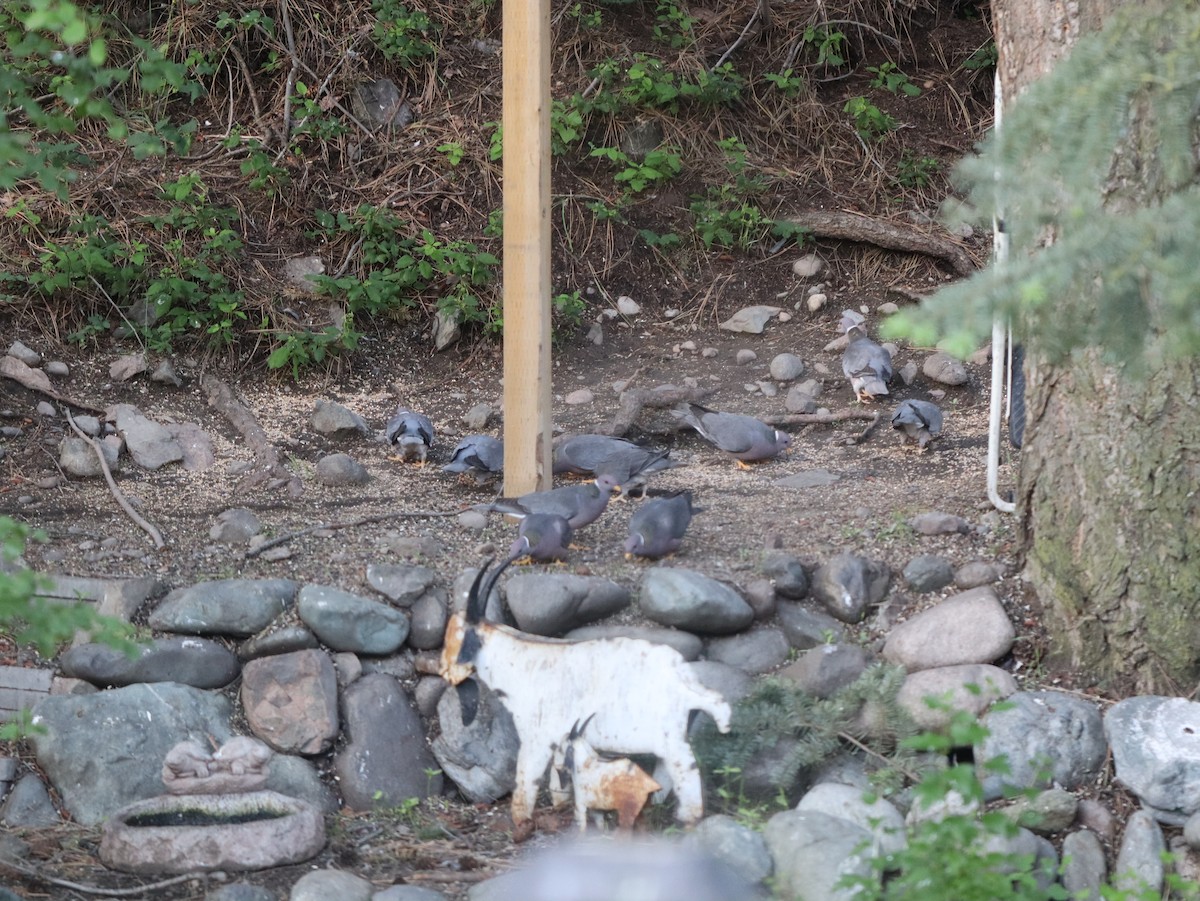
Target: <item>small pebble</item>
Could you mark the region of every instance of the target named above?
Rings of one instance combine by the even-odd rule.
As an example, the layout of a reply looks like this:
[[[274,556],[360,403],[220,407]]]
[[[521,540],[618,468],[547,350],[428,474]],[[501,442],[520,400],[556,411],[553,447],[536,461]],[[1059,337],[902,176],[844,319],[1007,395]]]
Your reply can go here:
[[[14,357],[27,366],[32,367],[36,367],[40,365],[41,361],[41,355],[19,341],[14,341],[7,351],[8,355]]]
[[[617,309],[620,314],[626,316],[634,316],[641,312],[641,306],[629,296],[623,295],[618,298],[617,305]]]
[[[57,415],[57,411],[53,404],[46,401],[40,401],[36,406],[36,412],[40,415],[49,418],[55,418]]]
[[[48,375],[61,378],[65,378],[69,376],[70,369],[66,363],[59,361],[49,361],[43,368]]]
[[[827,296],[821,292],[808,297],[806,304],[809,311],[814,313],[822,309],[825,305],[827,301]]]
[[[747,349],[740,349],[737,353],[735,358],[737,365],[747,365],[757,359],[757,355],[753,350]]]
[[[703,358],[710,359],[718,356],[719,352],[715,347],[706,347],[701,350],[701,355]]]
[[[814,254],[808,254],[794,261],[792,269],[794,275],[799,278],[810,278],[820,273],[824,267],[824,263],[819,257]]]

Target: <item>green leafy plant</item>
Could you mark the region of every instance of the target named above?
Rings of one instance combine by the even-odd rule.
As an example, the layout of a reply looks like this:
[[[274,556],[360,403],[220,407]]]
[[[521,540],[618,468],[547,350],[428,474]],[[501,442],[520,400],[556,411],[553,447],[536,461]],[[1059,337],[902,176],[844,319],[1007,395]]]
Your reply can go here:
[[[846,61],[844,48],[845,42],[845,36],[842,32],[835,30],[829,30],[817,24],[806,28],[802,38],[803,43],[815,49],[817,56],[816,63],[836,68],[844,65]]]
[[[443,154],[451,167],[456,167],[463,161],[465,154],[465,150],[459,142],[453,141],[451,142],[446,142],[437,146],[437,151]]]
[[[580,28],[591,31],[597,30],[603,25],[603,18],[602,11],[598,9],[585,9],[582,3],[576,3],[566,11],[569,16],[576,20]]]
[[[690,46],[694,41],[693,29],[698,20],[687,12],[677,0],[659,0],[656,7],[656,22],[653,28],[654,39],[674,49]]]
[[[560,325],[569,330],[578,329],[582,322],[588,305],[581,295],[578,289],[572,291],[555,295],[552,299],[552,308],[554,316]]]
[[[551,108],[551,149],[552,155],[559,156],[567,152],[570,147],[581,140],[586,125],[583,113],[576,107],[554,99]]]
[[[409,66],[436,54],[436,47],[432,40],[436,28],[426,12],[411,9],[406,5],[395,0],[372,0],[371,8],[377,20],[372,30],[372,40],[387,59],[399,62],[402,66]]]
[[[858,96],[848,100],[844,107],[844,111],[850,115],[853,121],[855,129],[864,140],[877,140],[895,128],[896,124],[894,119],[862,96]]]
[[[920,88],[913,84],[907,75],[898,69],[894,63],[886,62],[877,67],[867,67],[867,71],[873,73],[871,87],[882,88],[892,93],[902,93],[908,96],[918,96],[921,92]]]
[[[981,47],[975,50],[963,63],[963,67],[968,70],[975,71],[987,69],[994,69],[998,61],[998,51],[994,41],[990,40]]]
[[[800,95],[808,85],[803,77],[796,74],[793,69],[789,68],[779,73],[764,73],[763,78],[773,85],[788,98],[794,98]]]
[[[671,249],[680,246],[682,239],[678,234],[671,232],[665,233],[661,235],[649,229],[639,229],[638,234],[647,246],[663,250]]]
[[[683,167],[682,159],[676,148],[660,147],[647,153],[642,161],[635,161],[618,148],[608,147],[599,147],[592,150],[590,156],[608,160],[618,168],[613,179],[625,187],[630,193],[636,194],[669,181],[681,172]]]
[[[924,188],[929,186],[941,168],[941,163],[936,158],[915,155],[906,149],[897,164],[895,182],[905,188]]]

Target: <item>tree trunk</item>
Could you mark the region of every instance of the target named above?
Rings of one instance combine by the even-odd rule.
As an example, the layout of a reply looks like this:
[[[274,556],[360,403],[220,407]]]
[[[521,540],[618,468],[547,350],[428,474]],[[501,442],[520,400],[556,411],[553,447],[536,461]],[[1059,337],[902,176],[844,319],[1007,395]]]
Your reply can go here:
[[[1027,424],[1018,484],[1018,515],[1025,551],[1025,573],[1042,604],[1055,653],[1065,662],[1100,683],[1131,682],[1135,691],[1189,694],[1200,676],[1200,426],[1200,365],[1190,359],[1163,364],[1139,377],[1100,362],[1094,352],[1080,352],[1056,365],[1031,355],[1027,362]],[[1138,0],[1083,0],[1072,4],[1042,0],[993,0],[1002,86],[1008,102],[1054,65],[1079,35],[1098,28],[1116,8]],[[1153,195],[1153,165],[1123,166],[1134,194]],[[1136,158],[1134,137],[1122,153]]]

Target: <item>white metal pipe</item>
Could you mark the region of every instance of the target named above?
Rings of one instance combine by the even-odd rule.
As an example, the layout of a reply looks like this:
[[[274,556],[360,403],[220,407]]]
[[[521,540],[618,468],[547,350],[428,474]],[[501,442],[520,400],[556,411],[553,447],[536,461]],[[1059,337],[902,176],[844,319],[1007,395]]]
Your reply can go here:
[[[1006,374],[1010,369],[1008,328],[1002,318],[996,317],[993,322],[991,358],[992,362],[987,465],[987,489],[988,499],[997,510],[1007,513],[1015,513],[1015,504],[1000,497],[998,490],[998,476],[1001,440],[1001,420],[1006,396]],[[1008,237],[1003,215],[1003,209],[998,196],[996,207],[997,212],[993,219],[993,266],[1002,267],[1008,258]],[[1003,99],[998,68],[994,80],[994,128],[998,132],[1001,126]]]

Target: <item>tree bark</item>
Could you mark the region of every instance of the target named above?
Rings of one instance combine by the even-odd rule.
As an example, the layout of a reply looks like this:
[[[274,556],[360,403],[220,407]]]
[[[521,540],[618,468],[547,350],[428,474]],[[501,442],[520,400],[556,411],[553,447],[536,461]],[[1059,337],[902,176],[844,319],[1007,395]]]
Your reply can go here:
[[[1018,517],[1025,553],[1025,574],[1042,604],[1054,650],[1062,660],[1101,684],[1123,682],[1140,692],[1190,693],[1200,675],[1200,412],[1200,365],[1190,359],[1164,363],[1137,377],[1099,360],[1096,352],[1080,352],[1055,365],[1031,353],[1027,362],[1027,426],[1018,482]],[[1080,35],[1100,27],[1117,8],[1137,0],[1084,0],[1069,4],[1060,0],[993,0],[1002,86],[1009,103],[1034,80],[1049,71]],[[1133,193],[1154,194],[1153,166],[1134,166]],[[1063,299],[1066,310],[1087,310],[1087,298]]]

